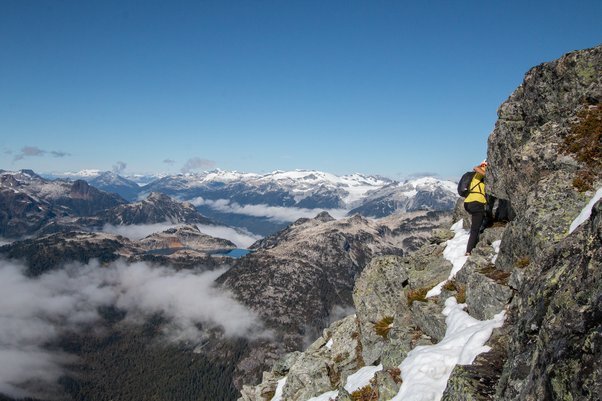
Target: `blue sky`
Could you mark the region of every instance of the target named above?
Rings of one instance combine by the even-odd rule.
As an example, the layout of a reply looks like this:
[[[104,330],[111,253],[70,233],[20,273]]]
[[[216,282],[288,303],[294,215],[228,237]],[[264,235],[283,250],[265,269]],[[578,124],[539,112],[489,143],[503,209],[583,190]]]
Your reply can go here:
[[[594,46],[602,43],[602,1],[588,1],[120,1],[0,0],[0,169],[30,168],[45,173],[93,168],[110,170],[114,167],[124,173],[163,172],[213,168],[257,172],[303,168],[342,174],[359,172],[399,178],[428,171],[452,179],[484,158],[487,138],[495,124],[497,107],[514,91],[529,68],[570,51]]]

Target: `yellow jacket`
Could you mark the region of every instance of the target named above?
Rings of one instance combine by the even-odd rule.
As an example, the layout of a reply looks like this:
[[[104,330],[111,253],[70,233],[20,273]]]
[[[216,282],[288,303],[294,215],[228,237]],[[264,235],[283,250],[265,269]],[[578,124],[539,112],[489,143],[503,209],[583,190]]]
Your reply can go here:
[[[477,202],[485,204],[487,203],[485,196],[485,185],[483,181],[484,176],[477,172],[472,179],[469,187],[470,191],[469,195],[465,199],[464,203],[473,202]]]

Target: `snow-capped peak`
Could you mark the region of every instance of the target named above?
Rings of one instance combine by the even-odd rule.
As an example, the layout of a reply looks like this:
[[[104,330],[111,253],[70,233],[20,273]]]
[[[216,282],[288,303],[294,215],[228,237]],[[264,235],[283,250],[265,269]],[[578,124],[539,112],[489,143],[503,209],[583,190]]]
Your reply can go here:
[[[77,172],[66,172],[61,174],[57,174],[57,176],[61,176],[67,178],[93,178],[99,176],[102,172],[103,174],[103,170],[97,169],[84,169]]]

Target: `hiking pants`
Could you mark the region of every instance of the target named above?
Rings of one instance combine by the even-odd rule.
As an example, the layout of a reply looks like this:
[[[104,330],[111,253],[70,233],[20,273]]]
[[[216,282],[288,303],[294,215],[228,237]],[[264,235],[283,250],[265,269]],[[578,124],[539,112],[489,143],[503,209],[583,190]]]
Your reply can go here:
[[[464,208],[471,216],[471,221],[470,234],[467,246],[466,252],[470,253],[477,243],[479,238],[479,231],[485,215],[485,204],[478,202],[469,202],[464,204]]]

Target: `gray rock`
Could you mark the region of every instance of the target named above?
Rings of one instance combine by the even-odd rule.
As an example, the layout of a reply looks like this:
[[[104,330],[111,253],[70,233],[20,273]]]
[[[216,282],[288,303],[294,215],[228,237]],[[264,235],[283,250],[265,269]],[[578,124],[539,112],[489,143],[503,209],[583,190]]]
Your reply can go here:
[[[523,283],[512,303],[515,321],[510,334],[508,359],[505,366],[499,391],[501,400],[550,399],[593,400],[601,394],[602,356],[599,345],[602,339],[602,307],[599,300],[602,289],[602,202],[597,202],[588,223],[546,252],[540,260],[528,267]]]
[[[473,251],[471,256],[454,279],[465,288],[466,302],[471,315],[481,320],[490,319],[504,309],[515,293],[509,283],[510,273],[497,268],[493,261],[495,254],[492,244],[503,236],[505,228],[491,228],[484,231],[477,246]]]
[[[445,335],[446,328],[445,317],[442,313],[442,307],[439,303],[431,302],[426,303],[422,302],[414,302],[411,308],[412,320],[417,327],[425,334],[429,336],[434,342],[440,341]]]
[[[489,138],[488,159],[491,165],[486,176],[488,191],[496,196],[510,201],[517,216],[505,234],[501,259],[505,264],[512,265],[515,260],[523,256],[536,257],[550,244],[565,238],[570,223],[591,196],[577,192],[572,184],[578,166],[584,166],[571,155],[560,155],[559,147],[577,118],[577,114],[586,107],[585,100],[596,103],[602,102],[602,46],[570,53],[555,61],[543,64],[532,69],[527,73],[522,84],[498,110],[499,117],[494,130]],[[602,182],[599,171],[594,171],[593,184],[596,189]]]
[[[452,372],[441,400],[444,401],[483,401],[495,399],[496,390],[498,385],[507,356],[507,334],[503,333],[503,329],[496,329],[488,343],[491,348],[491,350],[477,356],[474,362],[470,365],[457,365]]]
[[[407,271],[403,266],[403,259],[395,256],[375,258],[370,265],[366,268],[358,280],[354,289],[353,296],[359,323],[363,350],[362,355],[365,363],[370,365],[379,359],[386,344],[386,339],[376,333],[374,325],[386,317],[392,317],[397,320],[398,305],[405,303],[404,288],[410,285]]]
[[[392,369],[388,370],[384,370],[380,371],[375,374],[375,379],[376,387],[378,390],[378,401],[387,401],[394,397],[398,393],[401,386],[401,379],[399,369]]]

